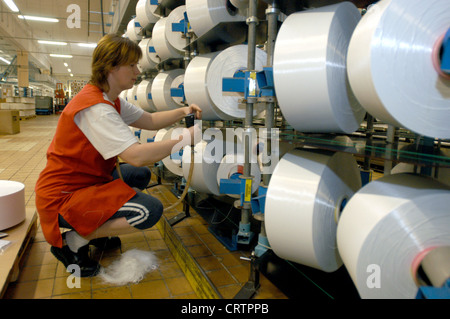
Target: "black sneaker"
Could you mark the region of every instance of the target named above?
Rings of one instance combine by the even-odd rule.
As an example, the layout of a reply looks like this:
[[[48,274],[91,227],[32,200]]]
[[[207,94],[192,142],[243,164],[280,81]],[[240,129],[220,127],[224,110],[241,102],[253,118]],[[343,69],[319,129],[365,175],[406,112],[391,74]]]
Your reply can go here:
[[[89,242],[89,245],[93,245],[98,249],[105,251],[106,250],[112,250],[117,249],[121,247],[121,241],[119,237],[104,237],[100,238],[94,239]]]
[[[52,254],[60,261],[63,263],[66,268],[70,265],[77,265],[81,268],[79,273],[80,277],[90,277],[95,276],[99,273],[100,269],[100,264],[90,258],[88,254],[89,250],[89,245],[86,245],[80,248],[77,253],[72,252],[69,247],[66,245],[61,248],[56,247],[52,246],[51,249]],[[79,275],[75,270],[74,275]]]

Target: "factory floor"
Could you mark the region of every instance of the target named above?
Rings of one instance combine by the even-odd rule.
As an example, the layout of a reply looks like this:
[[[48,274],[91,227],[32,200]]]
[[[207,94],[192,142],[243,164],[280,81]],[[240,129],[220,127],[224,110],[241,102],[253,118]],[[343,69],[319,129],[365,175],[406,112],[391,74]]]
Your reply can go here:
[[[10,283],[3,298],[8,299],[199,299],[198,295],[169,248],[160,230],[156,227],[146,231],[121,236],[122,244],[121,249],[103,253],[91,251],[104,267],[118,259],[121,253],[131,249],[151,251],[158,257],[159,267],[145,276],[139,283],[114,286],[102,282],[98,277],[82,278],[79,287],[69,288],[67,282],[69,274],[50,252],[50,246],[45,240],[38,222],[38,231],[33,243],[24,256],[17,281]],[[205,220],[191,208],[190,212],[191,216],[172,226],[183,246],[195,260],[196,264],[200,266],[207,279],[217,290],[222,298],[228,299],[233,298],[248,280],[250,269],[248,261],[243,260],[239,257],[248,257],[249,253],[241,251],[229,252],[208,230]],[[21,133],[13,135],[0,135],[0,179],[17,181],[25,184],[25,199],[27,208],[33,208],[35,204],[34,187],[39,174],[46,164],[46,151],[54,135],[59,115],[38,115],[37,117],[21,121]],[[260,279],[261,286],[253,298],[258,299],[286,299],[287,297],[275,286],[261,274]],[[170,191],[171,186],[163,184],[149,189],[150,193],[161,200],[166,207],[175,202],[177,198]],[[182,203],[174,209],[165,213],[169,219],[183,210]]]

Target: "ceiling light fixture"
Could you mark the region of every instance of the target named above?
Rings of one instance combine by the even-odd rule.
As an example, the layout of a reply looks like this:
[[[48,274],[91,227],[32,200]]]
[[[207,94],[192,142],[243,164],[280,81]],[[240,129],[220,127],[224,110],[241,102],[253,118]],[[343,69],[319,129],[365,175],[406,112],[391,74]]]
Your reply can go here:
[[[97,45],[97,43],[78,43],[78,46],[85,47],[95,48]]]
[[[71,69],[68,69],[68,72],[71,73]]]
[[[67,67],[68,67],[68,65],[65,61],[64,63],[64,66]]]
[[[74,56],[70,55],[56,54],[50,54],[51,57],[67,58],[71,58]]]
[[[2,57],[0,57],[0,60],[4,62],[9,65],[11,62]]]
[[[59,22],[59,20],[55,18],[40,17],[34,16],[22,15],[18,15],[18,18],[21,19],[29,20],[33,21],[50,22]]]
[[[38,40],[38,43],[44,44],[59,45],[67,45],[67,43],[65,42],[52,41],[44,40]]]
[[[3,0],[5,4],[9,7],[11,11],[15,12],[19,12],[19,10],[17,6],[16,5],[13,0]]]

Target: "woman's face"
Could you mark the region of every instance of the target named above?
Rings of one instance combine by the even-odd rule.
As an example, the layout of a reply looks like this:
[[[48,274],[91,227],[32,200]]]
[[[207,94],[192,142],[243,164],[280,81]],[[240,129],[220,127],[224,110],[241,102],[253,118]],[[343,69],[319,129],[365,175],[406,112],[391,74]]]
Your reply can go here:
[[[113,69],[110,73],[108,78],[110,87],[117,89],[121,91],[131,89],[135,83],[140,72],[137,66],[137,62],[132,64],[129,64],[120,66]]]

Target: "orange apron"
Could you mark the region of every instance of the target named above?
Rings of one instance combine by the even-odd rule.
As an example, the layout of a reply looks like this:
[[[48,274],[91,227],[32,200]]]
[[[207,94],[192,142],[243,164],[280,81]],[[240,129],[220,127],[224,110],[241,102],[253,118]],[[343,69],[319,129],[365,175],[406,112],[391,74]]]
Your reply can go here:
[[[58,213],[81,235],[85,236],[94,231],[106,221],[120,208],[137,193],[120,179],[114,180],[111,175],[115,165],[116,157],[105,160],[89,141],[78,127],[74,121],[74,116],[82,110],[99,103],[106,103],[112,105],[120,114],[120,101],[118,97],[113,105],[104,99],[102,91],[94,85],[87,84],[72,100],[65,108],[59,119],[55,135],[47,151],[47,165],[41,173],[35,187],[36,197],[36,207],[38,212],[43,233],[47,241],[53,246],[62,247],[62,239],[58,221]]]

